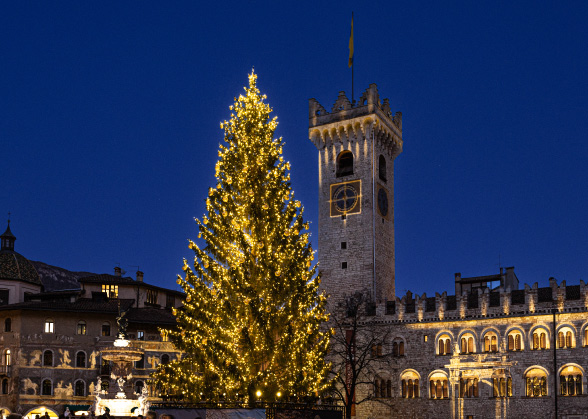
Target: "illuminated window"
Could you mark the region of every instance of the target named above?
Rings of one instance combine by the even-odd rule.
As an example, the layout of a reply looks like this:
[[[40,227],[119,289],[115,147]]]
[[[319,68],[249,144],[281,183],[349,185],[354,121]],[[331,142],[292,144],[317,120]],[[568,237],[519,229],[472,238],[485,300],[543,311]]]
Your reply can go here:
[[[479,396],[479,387],[477,378],[469,378],[461,377],[459,383],[459,398],[470,398]]]
[[[578,367],[570,365],[571,366],[564,366],[560,373],[560,394],[564,396],[578,396],[583,394],[582,387],[582,380],[583,376],[582,372]]]
[[[532,368],[525,374],[526,392],[526,397],[542,397],[547,396],[547,378],[546,374],[542,369],[538,368]]]
[[[47,379],[46,379],[42,381],[41,395],[52,395],[52,384],[51,380]]]
[[[522,341],[523,343],[522,335],[520,331],[515,330],[508,333],[508,350],[511,351],[518,351],[522,350]]]
[[[80,335],[86,335],[87,330],[86,329],[86,322],[84,321],[80,321],[77,325],[77,334]]]
[[[167,332],[168,331],[162,330],[161,333],[161,338],[162,342],[168,342],[169,340],[169,336]]]
[[[533,350],[540,350],[547,349],[550,347],[549,346],[547,342],[547,338],[548,336],[545,330],[541,328],[539,328],[534,331],[532,335],[533,345]]]
[[[420,389],[419,385],[420,379],[419,375],[413,370],[409,370],[404,372],[401,376],[401,396],[404,398],[418,398],[420,395]]]
[[[588,326],[586,329],[585,327],[584,334],[584,346],[588,346]]]
[[[145,332],[143,331],[137,331],[137,340],[143,341],[144,339],[145,341]]]
[[[76,367],[81,368],[85,368],[86,366],[86,356],[85,352],[81,351],[78,351],[76,355]]]
[[[348,176],[353,174],[353,154],[349,151],[342,151],[337,158],[336,169],[336,177]]]
[[[463,354],[471,354],[475,352],[474,339],[473,335],[471,333],[467,333],[463,335],[462,336],[460,342],[461,342],[460,349],[460,353]]]
[[[430,376],[429,380],[429,384],[430,398],[435,399],[446,399],[449,397],[448,392],[448,382],[447,375],[441,372],[435,372]]]
[[[101,331],[102,336],[110,336],[111,330],[110,324],[109,322],[105,322],[102,326]]]
[[[80,397],[84,397],[85,395],[85,383],[83,380],[79,380],[75,382],[74,392],[75,396]]]
[[[3,360],[3,364],[6,366],[12,365],[11,364],[11,353],[10,349],[6,349],[4,352]]]
[[[498,339],[496,333],[492,332],[489,332],[485,334],[484,339],[484,352],[497,352],[498,350]]]
[[[447,335],[443,335],[439,337],[438,342],[438,348],[437,354],[440,355],[450,355],[451,353],[451,338]]]
[[[148,289],[147,291],[147,295],[146,302],[149,304],[157,304],[157,299],[158,293],[156,290]]]
[[[44,332],[47,333],[54,333],[54,323],[53,319],[47,319],[45,322],[44,328]]]
[[[118,298],[118,285],[108,284],[102,284],[102,292],[106,294],[109,298]]]
[[[53,366],[53,352],[50,350],[45,350],[43,354],[43,366]]]
[[[513,394],[512,389],[512,377],[493,377],[492,379],[493,397],[512,397]]]
[[[571,348],[575,347],[574,342],[575,341],[574,337],[574,333],[570,327],[563,327],[559,329],[557,337],[557,348],[560,349],[567,348]]]

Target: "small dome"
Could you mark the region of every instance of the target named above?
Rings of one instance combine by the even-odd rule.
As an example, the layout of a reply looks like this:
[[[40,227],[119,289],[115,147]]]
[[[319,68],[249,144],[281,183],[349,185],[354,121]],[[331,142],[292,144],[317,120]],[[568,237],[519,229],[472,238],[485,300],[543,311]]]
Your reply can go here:
[[[14,242],[17,238],[10,231],[10,225],[0,237],[2,241],[2,244],[0,252],[0,280],[6,279],[13,280],[19,280],[24,281],[38,285],[42,285],[39,275],[30,261],[18,253],[14,251]]]

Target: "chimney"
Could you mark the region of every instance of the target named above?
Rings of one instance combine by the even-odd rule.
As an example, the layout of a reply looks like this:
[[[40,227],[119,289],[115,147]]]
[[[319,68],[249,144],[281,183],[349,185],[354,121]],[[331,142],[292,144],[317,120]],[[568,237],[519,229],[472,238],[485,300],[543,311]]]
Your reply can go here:
[[[143,278],[144,274],[143,272],[138,270],[136,273],[136,280],[139,282],[143,282]]]
[[[121,277],[121,268],[117,266],[117,267],[114,268],[116,278],[117,277]]]

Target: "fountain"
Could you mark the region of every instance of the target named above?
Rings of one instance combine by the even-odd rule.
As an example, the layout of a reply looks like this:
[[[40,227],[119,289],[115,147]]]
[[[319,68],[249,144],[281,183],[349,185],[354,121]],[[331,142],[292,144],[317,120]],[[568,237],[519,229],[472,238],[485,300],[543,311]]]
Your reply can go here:
[[[126,381],[132,379],[132,374],[127,374],[131,368],[132,362],[142,359],[142,351],[132,347],[129,340],[127,338],[126,329],[128,322],[125,317],[126,311],[121,312],[119,300],[119,316],[117,317],[118,331],[117,338],[113,343],[113,347],[102,350],[102,358],[108,361],[112,361],[114,365],[110,376],[117,384],[118,390],[114,398],[103,397],[108,395],[106,390],[102,390],[102,383],[101,378],[98,378],[94,391],[95,399],[95,411],[96,415],[102,415],[107,409],[111,416],[131,416],[131,411],[134,407],[138,409],[137,414],[145,414],[148,408],[147,401],[147,387],[143,386],[141,395],[136,399],[128,399],[123,387]]]

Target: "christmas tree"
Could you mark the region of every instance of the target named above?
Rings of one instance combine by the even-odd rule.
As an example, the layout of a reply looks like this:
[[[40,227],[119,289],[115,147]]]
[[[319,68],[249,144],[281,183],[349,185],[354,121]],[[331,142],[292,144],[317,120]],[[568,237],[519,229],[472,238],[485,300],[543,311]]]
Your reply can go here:
[[[181,359],[159,367],[153,377],[164,393],[179,396],[188,401],[211,400],[241,400],[247,402],[316,395],[328,386],[327,378],[329,366],[324,361],[330,334],[320,327],[326,319],[325,297],[317,291],[320,280],[312,261],[314,257],[309,240],[308,223],[303,220],[303,207],[295,198],[290,184],[289,165],[282,157],[283,139],[274,137],[278,119],[270,117],[271,110],[256,86],[257,77],[253,72],[249,77],[249,86],[231,107],[231,119],[221,124],[226,144],[220,144],[216,166],[217,186],[210,188],[206,202],[207,214],[197,220],[200,245],[190,240],[189,246],[195,253],[193,268],[184,260],[185,279],[179,276],[177,281],[186,293],[184,306],[174,311],[178,329],[165,331],[174,345],[185,353]]]

